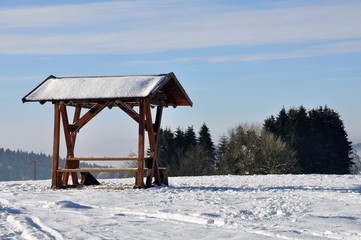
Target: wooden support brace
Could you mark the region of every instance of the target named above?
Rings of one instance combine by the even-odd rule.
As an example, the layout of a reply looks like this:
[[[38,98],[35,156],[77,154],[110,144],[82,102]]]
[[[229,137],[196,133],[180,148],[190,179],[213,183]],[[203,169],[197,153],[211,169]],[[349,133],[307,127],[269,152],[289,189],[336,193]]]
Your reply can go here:
[[[75,157],[74,156],[74,152],[76,136],[77,132],[72,132],[69,123],[67,109],[65,105],[61,105],[60,109],[62,118],[64,133],[65,140],[67,149],[67,158]],[[66,161],[65,164],[64,168],[68,169],[73,169],[78,167],[80,163],[76,162],[72,162]],[[74,185],[79,184],[77,173],[73,172],[71,173],[72,179],[72,181]],[[74,113],[74,122],[78,120],[80,115],[81,108],[77,107]],[[63,173],[62,180],[63,185],[67,185],[68,183],[69,173]]]
[[[115,103],[116,105],[126,113],[133,119],[137,122],[139,123],[139,114],[131,107],[125,103],[120,101],[121,100],[117,100]]]
[[[109,102],[105,102],[107,103],[98,103],[93,106],[89,111],[76,121],[75,121],[73,125],[70,125],[71,131],[72,132],[77,132],[87,123],[93,118],[108,105]]]
[[[155,137],[153,129],[153,125],[152,121],[151,110],[150,105],[148,101],[146,101],[145,104],[146,125],[147,129],[149,142],[150,148],[150,156],[148,159],[149,163],[147,163],[147,172],[146,176],[147,178],[146,183],[147,187],[151,187],[153,177],[156,176],[159,180],[159,173],[158,169],[154,167],[156,162],[155,155],[156,146]]]

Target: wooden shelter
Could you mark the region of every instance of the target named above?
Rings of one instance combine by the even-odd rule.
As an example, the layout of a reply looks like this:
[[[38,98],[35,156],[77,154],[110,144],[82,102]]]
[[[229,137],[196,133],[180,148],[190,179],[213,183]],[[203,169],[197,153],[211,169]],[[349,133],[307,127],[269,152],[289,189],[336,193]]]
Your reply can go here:
[[[161,124],[163,107],[192,106],[192,102],[174,74],[174,73],[156,75],[145,75],[89,77],[58,77],[50,76],[22,99],[23,102],[38,102],[42,104],[52,102],[54,106],[54,127],[52,171],[52,188],[68,186],[69,175],[71,176],[73,185],[79,185],[78,173],[99,172],[136,172],[135,188],[151,187],[153,180],[157,184],[161,184],[161,176],[156,154],[158,134]],[[80,129],[105,108],[119,108],[135,120],[138,125],[138,157],[84,157],[76,156],[74,151],[77,135]],[[79,168],[79,161],[125,161],[133,160],[137,162],[137,168],[93,168],[83,169]],[[67,152],[64,168],[59,168],[59,150],[61,121],[63,128]],[[145,141],[147,131],[150,154],[145,158]],[[68,112],[68,107],[74,107],[74,115],[70,123]],[[156,108],[156,114],[153,121],[151,108]],[[144,185],[144,178],[147,179]],[[86,111],[82,115],[82,110]]]

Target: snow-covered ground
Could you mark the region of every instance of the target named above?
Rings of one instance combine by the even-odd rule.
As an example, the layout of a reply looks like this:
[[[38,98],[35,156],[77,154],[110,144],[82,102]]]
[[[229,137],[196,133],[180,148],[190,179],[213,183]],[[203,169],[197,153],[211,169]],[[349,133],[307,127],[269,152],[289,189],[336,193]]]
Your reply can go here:
[[[186,177],[170,178],[170,187],[156,187],[149,189],[135,190],[127,187],[132,186],[134,179],[117,179],[101,180],[102,186],[60,190],[52,190],[48,181],[0,182],[0,239],[361,239],[361,175],[269,175],[267,176],[232,176]]]

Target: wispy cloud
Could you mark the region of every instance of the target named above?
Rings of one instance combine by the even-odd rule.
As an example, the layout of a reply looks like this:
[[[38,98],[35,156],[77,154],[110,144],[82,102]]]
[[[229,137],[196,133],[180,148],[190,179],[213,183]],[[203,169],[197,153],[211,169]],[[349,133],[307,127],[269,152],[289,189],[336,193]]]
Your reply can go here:
[[[155,59],[149,60],[136,60],[124,62],[127,64],[160,64],[172,62],[174,63],[181,62],[193,62],[197,61],[214,63],[225,62],[256,62],[269,61],[286,60],[304,58],[329,56],[333,55],[348,54],[354,54],[361,53],[361,39],[359,40],[343,41],[339,41],[335,43],[320,44],[316,44],[311,46],[298,48],[297,50],[290,50],[286,51],[284,50],[274,51],[271,53],[267,52],[255,54],[234,55],[208,56],[202,56],[182,58],[170,58],[159,60]]]
[[[245,9],[240,5],[233,5],[232,8],[202,1],[191,4],[187,1],[171,1],[161,4],[157,1],[115,1],[107,2],[39,7],[26,7],[0,10],[0,54],[79,54],[144,53],[236,45],[240,46],[273,44],[278,43],[296,43],[308,41],[361,38],[361,29],[358,25],[361,21],[361,3],[350,3],[334,5],[321,5],[285,7],[277,7],[258,9]]]
[[[266,61],[279,60],[292,59],[314,57],[318,57],[325,56],[342,54],[359,53],[361,52],[361,40],[357,40],[353,41],[344,41],[335,43],[325,44],[318,44],[311,47],[301,48],[301,49],[283,52],[269,53],[258,54],[242,55],[235,55],[221,56],[211,57],[207,59],[210,62],[253,62]]]
[[[332,77],[320,79],[323,81],[361,81],[361,76],[357,77]]]

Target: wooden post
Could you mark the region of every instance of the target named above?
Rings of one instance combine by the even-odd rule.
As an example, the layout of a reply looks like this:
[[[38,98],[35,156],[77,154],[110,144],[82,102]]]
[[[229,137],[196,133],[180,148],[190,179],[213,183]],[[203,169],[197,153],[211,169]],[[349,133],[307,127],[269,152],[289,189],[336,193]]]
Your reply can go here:
[[[157,108],[156,119],[154,125],[153,122],[151,112],[151,107],[148,101],[147,100],[145,109],[146,121],[146,129],[148,133],[150,149],[150,154],[147,165],[147,173],[146,178],[147,176],[146,185],[147,187],[151,187],[152,181],[154,176],[155,182],[158,186],[159,185],[161,184],[161,180],[158,163],[157,155],[158,135],[160,127],[163,107],[159,107]]]
[[[144,144],[145,124],[145,103],[144,99],[140,99],[139,112],[139,121],[138,142],[138,168],[137,170],[135,188],[143,188],[144,186]]]
[[[59,184],[57,176],[57,172],[59,165],[59,158],[60,138],[60,107],[58,102],[54,103],[54,130],[53,147],[52,166],[52,188],[60,187],[60,182]]]
[[[158,146],[158,140],[159,140],[158,136],[161,124],[162,115],[163,111],[163,106],[158,106],[157,109],[155,122],[154,127],[155,148],[155,151],[153,167],[155,174],[155,183],[159,185],[162,183],[160,175],[159,167],[158,162],[157,150]]]
[[[154,174],[154,167],[153,167],[155,152],[155,140],[154,135],[152,118],[151,113],[151,108],[148,100],[145,103],[145,111],[146,125],[146,129],[148,133],[149,145],[150,151],[150,155],[148,159],[147,160],[147,164],[146,181],[146,185],[147,187],[151,187]]]

